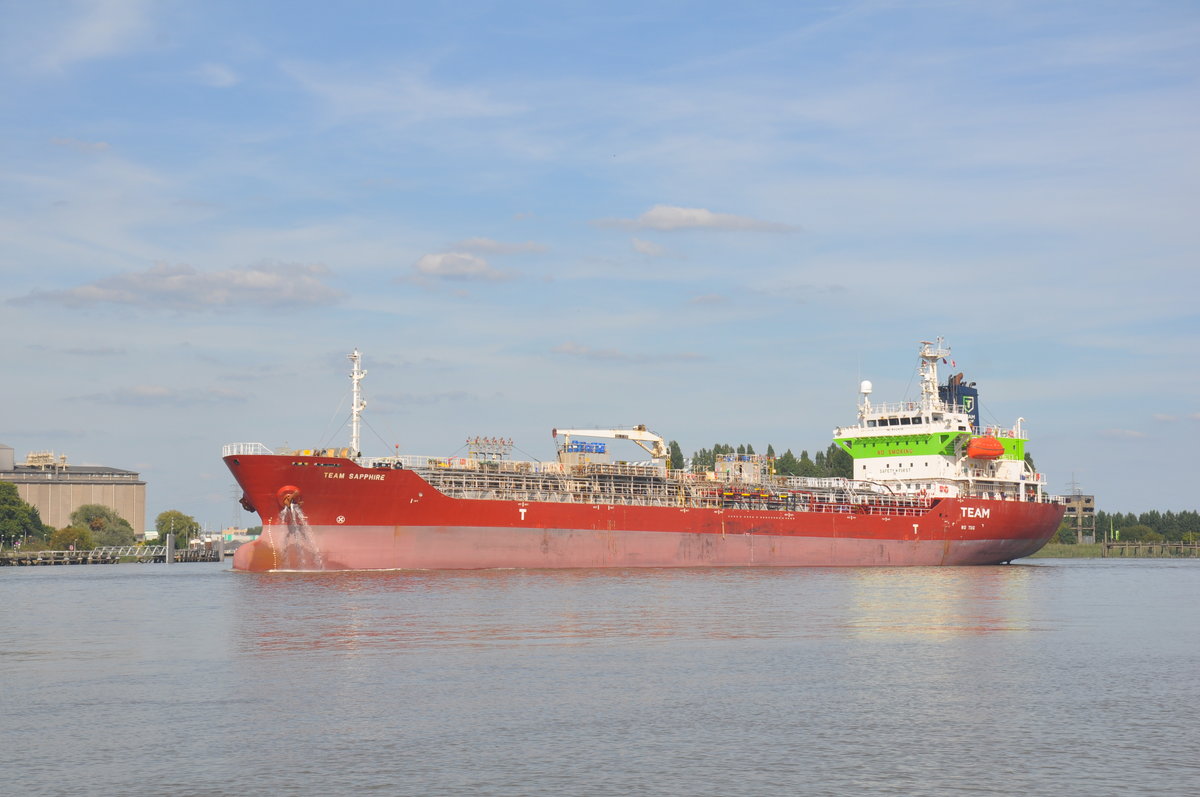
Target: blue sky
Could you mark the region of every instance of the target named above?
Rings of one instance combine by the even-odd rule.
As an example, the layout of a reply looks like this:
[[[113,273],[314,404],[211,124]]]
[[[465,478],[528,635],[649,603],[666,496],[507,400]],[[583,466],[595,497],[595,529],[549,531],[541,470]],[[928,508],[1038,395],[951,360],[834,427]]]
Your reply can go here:
[[[551,427],[647,424],[689,451],[721,441],[815,451],[828,445],[833,426],[853,422],[859,380],[872,379],[878,401],[914,397],[917,341],[943,334],[967,377],[979,383],[985,420],[1007,426],[1024,416],[1034,459],[1060,493],[1074,480],[1106,510],[1196,509],[1194,451],[1200,441],[1197,319],[1200,185],[1200,7],[1187,2],[457,3],[445,9],[410,3],[61,2],[0,4],[0,307],[5,345],[0,441],[24,452],[52,449],[82,463],[137,469],[148,482],[148,516],[176,507],[213,526],[246,521],[219,456],[222,443],[244,441],[300,447],[346,444],[349,384],[345,354],[358,346],[368,368],[366,452],[452,454],[469,434],[508,435],[531,457],[552,457]]]

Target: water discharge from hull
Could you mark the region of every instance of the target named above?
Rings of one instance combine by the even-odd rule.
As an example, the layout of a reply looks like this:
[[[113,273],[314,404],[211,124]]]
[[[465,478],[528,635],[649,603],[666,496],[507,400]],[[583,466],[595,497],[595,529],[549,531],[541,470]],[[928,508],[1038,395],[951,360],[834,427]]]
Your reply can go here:
[[[322,555],[304,512],[297,503],[290,503],[279,512],[280,525],[286,525],[287,530],[281,543],[276,544],[274,539],[270,540],[276,555],[275,569],[286,570],[324,570],[324,564]]]

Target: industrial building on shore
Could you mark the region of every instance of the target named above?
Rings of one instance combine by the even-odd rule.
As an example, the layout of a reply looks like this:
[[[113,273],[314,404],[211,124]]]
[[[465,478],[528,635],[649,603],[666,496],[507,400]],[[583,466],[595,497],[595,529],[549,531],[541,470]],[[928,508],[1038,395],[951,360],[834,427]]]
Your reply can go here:
[[[37,508],[44,524],[56,528],[69,526],[71,513],[85,504],[99,504],[110,508],[129,522],[138,538],[144,534],[146,506],[145,497],[146,484],[136,472],[109,467],[68,465],[66,455],[56,456],[51,452],[28,452],[23,464],[16,464],[13,447],[0,444],[0,481],[14,483],[22,500]]]

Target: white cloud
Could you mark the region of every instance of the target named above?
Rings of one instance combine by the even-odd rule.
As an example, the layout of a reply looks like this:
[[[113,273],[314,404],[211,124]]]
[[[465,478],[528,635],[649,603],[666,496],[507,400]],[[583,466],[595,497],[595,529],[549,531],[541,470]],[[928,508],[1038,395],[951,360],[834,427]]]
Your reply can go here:
[[[477,400],[479,396],[465,391],[446,391],[435,393],[386,393],[373,396],[373,400],[377,405],[400,406],[429,405]]]
[[[119,356],[126,354],[126,350],[122,347],[110,346],[92,346],[88,347],[76,347],[65,349],[62,352],[69,355],[91,358],[96,357]]]
[[[548,246],[531,241],[521,242],[502,242],[480,237],[474,237],[452,244],[452,248],[476,252],[492,254],[536,253],[548,251]]]
[[[600,226],[611,226],[668,231],[695,229],[735,230],[769,232],[788,232],[798,230],[795,226],[724,213],[715,213],[705,208],[689,208],[665,205],[656,205],[635,219],[604,219],[593,222]]]
[[[237,84],[242,81],[238,74],[228,66],[216,63],[205,63],[193,72],[194,76],[204,85],[216,88],[226,88]]]
[[[129,406],[190,406],[245,401],[245,396],[236,392],[219,388],[195,388],[181,389],[158,385],[137,385],[126,388],[121,388],[106,392],[80,396],[77,400]]]
[[[75,307],[103,304],[137,305],[191,310],[215,307],[278,307],[329,304],[339,299],[341,294],[319,281],[328,272],[323,266],[294,264],[265,265],[203,273],[189,266],[159,264],[145,271],[120,274],[68,289],[35,292],[9,301],[14,304],[43,302]]]
[[[413,267],[420,276],[459,280],[495,281],[510,278],[506,274],[490,266],[484,258],[465,252],[428,253],[417,260]]]
[[[637,238],[631,238],[632,248],[638,253],[654,257],[661,257],[667,255],[667,250],[660,245],[654,242]]]
[[[636,363],[657,363],[698,361],[705,359],[700,355],[692,353],[668,354],[639,354],[629,353],[615,349],[597,349],[569,341],[552,348],[553,353],[594,361]]]
[[[629,355],[614,349],[597,350],[576,343],[572,341],[568,341],[553,348],[554,353],[596,360],[629,360]]]
[[[35,60],[36,65],[47,71],[60,70],[79,62],[123,53],[139,45],[147,38],[151,28],[148,15],[153,5],[149,0],[77,0],[61,15],[68,22],[54,33],[50,42],[46,44]]]
[[[449,88],[436,85],[425,76],[415,71],[393,70],[381,75],[378,71],[338,73],[315,65],[290,61],[280,67],[305,90],[326,104],[333,116],[340,120],[357,117],[378,117],[398,127],[440,120],[505,116],[520,110],[516,106],[496,101],[474,88]]]
[[[107,151],[110,147],[108,143],[103,141],[87,141],[71,138],[52,138],[51,143],[56,146],[84,153]]]
[[[1112,429],[1106,429],[1101,431],[1101,435],[1111,438],[1126,439],[1137,439],[1146,437],[1144,433],[1136,430],[1122,429],[1114,428]]]
[[[827,299],[829,296],[846,293],[849,289],[844,285],[833,283],[822,284],[802,282],[796,279],[782,278],[773,280],[768,283],[753,285],[752,289],[754,293],[800,303],[806,303],[815,299]]]

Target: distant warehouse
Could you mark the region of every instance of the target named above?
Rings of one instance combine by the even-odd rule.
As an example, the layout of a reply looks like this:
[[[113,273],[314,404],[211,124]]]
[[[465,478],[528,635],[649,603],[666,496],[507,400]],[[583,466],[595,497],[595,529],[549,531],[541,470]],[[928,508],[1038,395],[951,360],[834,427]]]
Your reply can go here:
[[[16,464],[12,447],[0,443],[0,481],[14,483],[22,500],[36,507],[44,523],[57,529],[70,525],[70,514],[84,504],[98,504],[111,508],[129,522],[137,536],[143,536],[145,528],[145,484],[136,472],[101,466],[69,466],[65,455],[56,458],[52,452],[29,452],[23,464]]]

